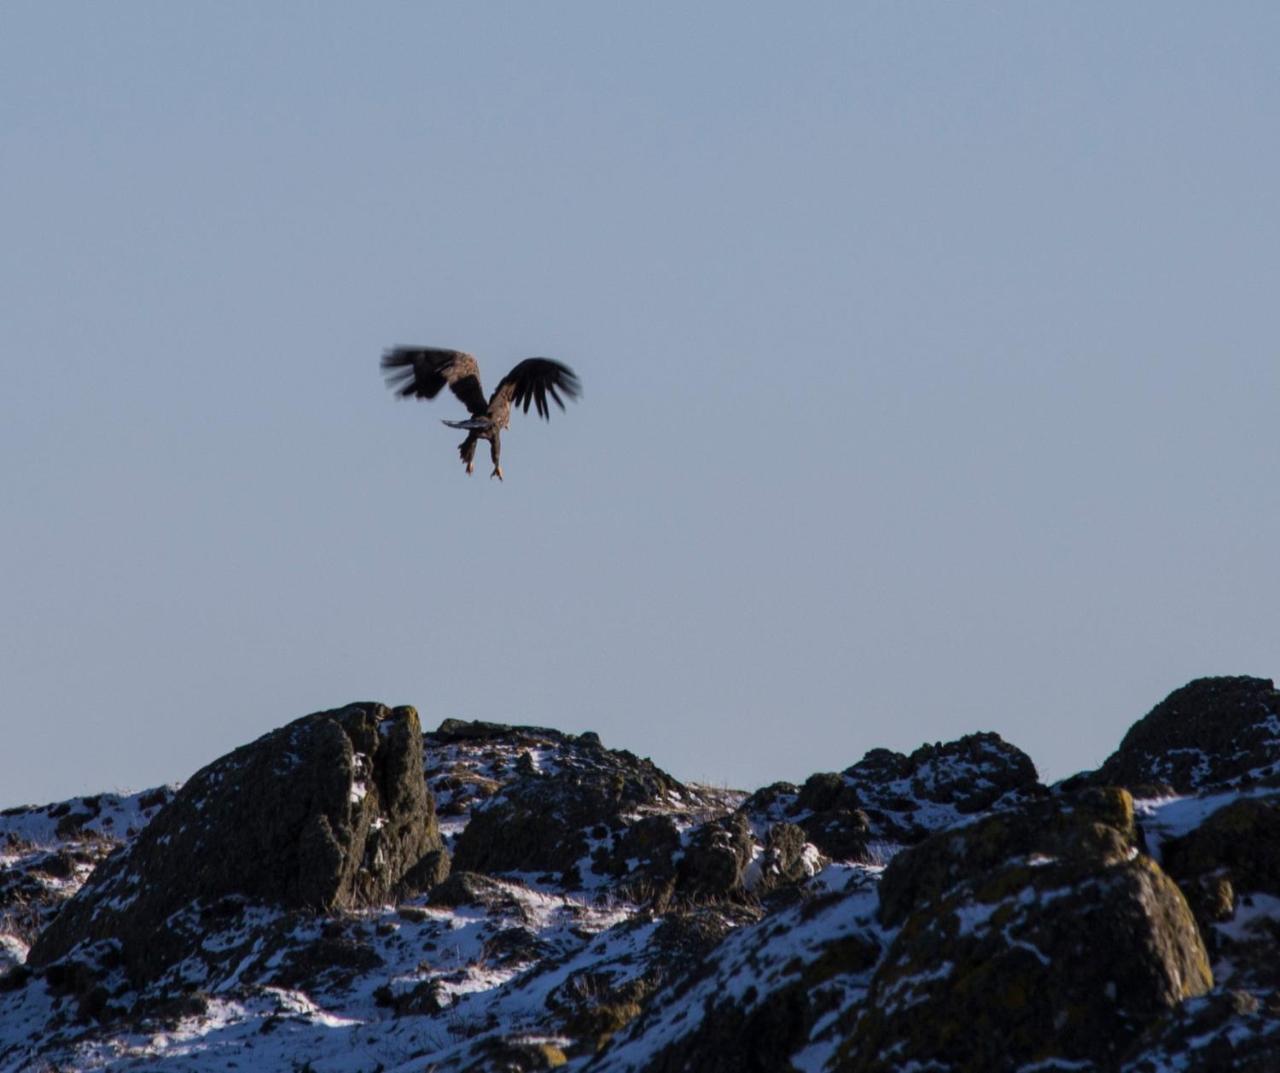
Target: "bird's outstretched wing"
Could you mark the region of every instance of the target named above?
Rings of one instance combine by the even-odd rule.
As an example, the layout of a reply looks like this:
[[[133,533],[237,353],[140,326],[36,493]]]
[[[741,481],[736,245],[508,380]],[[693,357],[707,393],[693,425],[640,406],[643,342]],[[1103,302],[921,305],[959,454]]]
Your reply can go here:
[[[578,378],[568,366],[549,358],[533,357],[520,362],[503,378],[495,391],[495,398],[506,393],[513,407],[520,406],[527,414],[531,400],[535,404],[538,414],[549,421],[548,394],[562,411],[565,407],[559,392],[563,393],[573,400],[580,396],[581,390]]]
[[[487,402],[480,384],[478,364],[472,355],[456,350],[439,348],[397,347],[384,351],[381,362],[388,386],[401,397],[435,398],[446,384],[474,417],[487,412]]]

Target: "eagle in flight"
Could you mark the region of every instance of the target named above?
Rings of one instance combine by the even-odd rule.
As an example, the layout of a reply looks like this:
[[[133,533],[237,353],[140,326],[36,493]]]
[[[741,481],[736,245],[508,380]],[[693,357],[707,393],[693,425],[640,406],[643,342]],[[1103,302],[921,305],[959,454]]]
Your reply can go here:
[[[512,408],[522,406],[526,414],[532,401],[539,415],[549,421],[548,396],[563,410],[562,392],[570,398],[577,398],[581,392],[579,380],[568,366],[547,357],[532,357],[515,364],[486,401],[480,382],[478,363],[472,355],[456,350],[439,348],[395,347],[384,352],[381,363],[389,387],[400,397],[434,399],[446,384],[472,415],[465,421],[442,421],[449,427],[468,430],[467,438],[459,445],[459,453],[469,475],[473,472],[476,447],[480,439],[488,440],[494,468],[491,477],[503,478],[500,462],[500,433],[508,427]]]

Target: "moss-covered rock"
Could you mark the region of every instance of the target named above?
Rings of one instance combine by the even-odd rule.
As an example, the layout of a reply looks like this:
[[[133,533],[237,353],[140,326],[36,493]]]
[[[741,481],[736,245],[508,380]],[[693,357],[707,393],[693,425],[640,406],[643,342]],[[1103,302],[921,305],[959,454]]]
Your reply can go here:
[[[757,873],[750,877],[749,888],[754,895],[764,897],[779,889],[794,887],[813,875],[825,861],[808,842],[806,830],[796,825],[787,823],[778,823],[770,826],[766,833],[763,850],[749,868]]]
[[[188,955],[200,938],[198,931],[180,933],[175,922],[192,906],[217,904],[230,897],[286,909],[339,910],[380,904],[429,858],[436,863],[420,870],[423,875],[439,875],[442,844],[431,798],[422,776],[422,736],[417,714],[411,707],[390,709],[378,704],[357,704],[301,718],[199,770],[129,846],[113,854],[42,934],[30,953],[33,966],[47,965],[80,944],[105,939],[119,942],[124,965],[134,979],[150,978]]]
[[[1160,849],[1164,869],[1177,880],[1194,912],[1212,957],[1223,965],[1223,974],[1231,987],[1280,988],[1280,960],[1276,956],[1276,900],[1280,898],[1280,796],[1239,798],[1214,812],[1197,827],[1183,835],[1162,841]]]
[[[976,882],[996,896],[1005,887],[1015,888],[1045,862],[1078,866],[1085,875],[1096,867],[1127,859],[1137,852],[1137,833],[1131,796],[1120,788],[1085,791],[1068,800],[1045,800],[1016,811],[1001,812],[965,827],[938,834],[894,858],[880,885],[881,918],[886,924],[897,925],[923,906],[947,894],[956,884]]]
[[[1047,801],[940,834],[896,857],[881,883],[880,920],[900,930],[875,974],[866,1011],[851,1022],[836,1068],[849,1073],[896,1070],[912,1061],[939,1071],[990,1071],[1050,1060],[1112,1063],[1145,1026],[1186,998],[1205,992],[1213,984],[1208,959],[1190,910],[1176,884],[1137,848],[1131,798],[1122,790],[1089,792],[1069,801]]]
[[[721,897],[744,890],[744,874],[752,858],[753,843],[751,828],[744,814],[739,812],[719,821],[704,824],[691,835],[683,857],[679,862],[678,889],[685,895],[696,899]]]
[[[1260,891],[1280,895],[1280,796],[1239,798],[1213,813],[1201,824],[1185,835],[1164,841],[1161,846],[1161,859],[1166,870],[1178,880],[1189,879],[1220,871],[1228,875],[1234,888],[1239,891]]]

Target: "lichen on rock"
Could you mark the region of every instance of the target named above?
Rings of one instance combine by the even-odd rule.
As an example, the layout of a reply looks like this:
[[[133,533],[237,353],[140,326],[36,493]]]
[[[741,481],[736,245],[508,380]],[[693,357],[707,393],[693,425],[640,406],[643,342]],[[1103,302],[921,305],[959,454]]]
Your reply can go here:
[[[1276,714],[1269,681],[1228,679],[1192,682],[1126,737],[1126,763],[1044,788],[1026,754],[988,732],[902,754],[874,748],[853,766],[747,794],[681,782],[591,734],[450,719],[421,740],[410,712],[362,704],[302,719],[207,767],[162,810],[169,793],[115,799],[109,794],[0,814],[0,941],[13,951],[0,971],[0,1068],[85,1068],[86,1057],[125,1051],[158,1063],[183,1051],[203,1069],[238,1061],[251,1043],[255,1068],[277,1071],[359,1064],[428,1064],[444,1072],[571,1067],[607,1073],[958,1070],[1096,1069],[1118,1073],[1280,1069],[1280,977],[1274,951],[1280,930],[1280,795],[1269,755]],[[132,845],[104,863],[112,838]],[[448,871],[452,846],[468,870]]]
[[[376,904],[390,897],[414,871],[439,860],[442,845],[431,797],[422,779],[422,734],[415,709],[354,704],[301,718],[209,764],[194,775],[131,844],[110,856],[39,938],[28,958],[33,966],[48,965],[81,944],[107,939],[119,943],[123,964],[133,978],[151,977],[187,955],[199,936],[179,929],[180,911],[233,896],[285,909],[334,911]]]
[[[1209,961],[1191,913],[1178,887],[1138,846],[1131,799],[1124,790],[1111,789],[1040,802],[938,834],[893,859],[880,885],[880,919],[898,932],[874,978],[865,1013],[853,1023],[836,1068],[847,1073],[886,1073],[911,1062],[941,1071],[1009,1070],[1030,1062],[1111,1062],[1152,1018],[1213,986]]]

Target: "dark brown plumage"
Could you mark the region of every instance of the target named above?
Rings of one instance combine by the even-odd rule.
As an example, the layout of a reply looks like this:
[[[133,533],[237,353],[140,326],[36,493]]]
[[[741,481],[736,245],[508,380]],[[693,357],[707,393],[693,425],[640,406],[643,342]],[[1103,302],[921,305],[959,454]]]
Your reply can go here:
[[[473,471],[476,446],[481,438],[489,441],[494,469],[491,476],[503,477],[499,461],[501,431],[508,427],[512,407],[521,407],[526,414],[532,401],[539,416],[549,420],[548,395],[562,411],[565,407],[560,393],[574,400],[581,394],[579,379],[567,365],[549,358],[535,357],[522,360],[501,380],[492,395],[486,400],[480,383],[478,363],[472,355],[456,350],[440,348],[396,347],[385,351],[381,363],[388,385],[400,397],[434,399],[446,385],[467,408],[472,417],[462,422],[443,421],[448,426],[468,430],[468,436],[458,447],[468,475]]]

